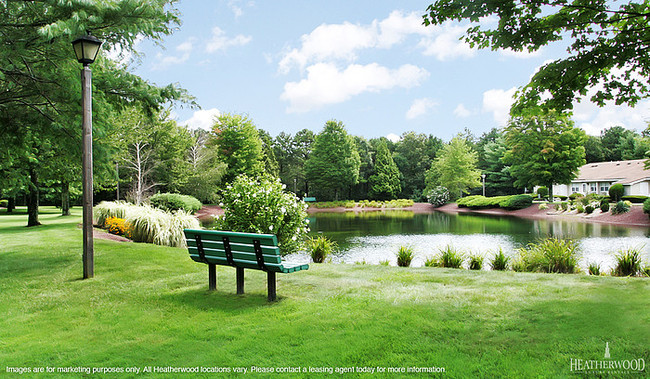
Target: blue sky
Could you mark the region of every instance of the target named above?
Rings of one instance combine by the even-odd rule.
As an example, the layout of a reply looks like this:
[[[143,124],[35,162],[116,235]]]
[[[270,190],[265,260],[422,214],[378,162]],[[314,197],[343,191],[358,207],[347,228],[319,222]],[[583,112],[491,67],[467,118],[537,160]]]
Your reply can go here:
[[[504,126],[514,89],[526,83],[537,68],[545,62],[565,55],[562,45],[549,46],[534,54],[472,49],[458,39],[467,27],[467,23],[452,23],[434,27],[423,27],[420,21],[428,2],[287,0],[269,1],[225,0],[181,0],[178,5],[183,23],[179,30],[164,40],[160,46],[144,40],[137,47],[144,57],[132,67],[135,73],[159,85],[178,83],[196,97],[202,109],[175,109],[175,116],[179,122],[194,127],[208,128],[213,117],[220,112],[248,114],[258,127],[267,130],[274,136],[283,131],[293,134],[304,127],[319,132],[327,120],[335,119],[342,121],[350,133],[368,138],[401,134],[412,130],[433,135],[448,140],[467,127],[477,136],[495,127]],[[644,101],[634,109],[612,106],[598,108],[585,101],[575,107],[574,120],[590,134],[598,134],[603,128],[619,125],[638,130],[645,128],[650,102]]]

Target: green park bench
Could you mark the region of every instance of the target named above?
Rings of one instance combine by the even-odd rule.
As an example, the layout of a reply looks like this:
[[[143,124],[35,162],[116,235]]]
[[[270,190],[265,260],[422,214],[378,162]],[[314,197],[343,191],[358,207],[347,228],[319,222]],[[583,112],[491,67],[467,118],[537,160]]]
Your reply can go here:
[[[304,197],[303,200],[305,202],[316,202],[316,198],[314,197]]]
[[[289,273],[309,269],[309,264],[289,264],[282,261],[276,235],[223,231],[185,229],[184,232],[190,256],[193,261],[208,264],[209,290],[216,290],[216,264],[236,267],[237,294],[244,294],[244,269],[255,269],[267,272],[268,290],[268,301],[276,301],[276,273]]]

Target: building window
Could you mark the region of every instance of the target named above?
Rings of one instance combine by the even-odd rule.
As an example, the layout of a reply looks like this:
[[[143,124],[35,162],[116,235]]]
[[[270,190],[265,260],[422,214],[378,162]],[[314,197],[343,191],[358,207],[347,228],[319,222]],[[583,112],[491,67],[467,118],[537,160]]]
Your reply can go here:
[[[608,192],[609,190],[609,184],[602,184],[600,188],[600,192]]]
[[[597,190],[597,184],[595,183],[591,183],[590,188],[590,192],[594,193],[597,192],[598,188]]]
[[[576,193],[580,191],[579,189],[579,185],[577,184],[572,184],[571,188],[571,192],[574,193]]]

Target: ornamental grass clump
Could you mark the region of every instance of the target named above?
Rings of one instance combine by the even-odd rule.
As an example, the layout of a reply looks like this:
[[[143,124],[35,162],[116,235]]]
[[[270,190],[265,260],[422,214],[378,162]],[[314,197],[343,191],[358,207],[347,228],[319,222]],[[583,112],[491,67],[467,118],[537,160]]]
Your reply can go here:
[[[503,251],[500,247],[497,253],[496,253],[490,263],[492,270],[498,270],[500,271],[507,270],[509,266],[510,257],[506,256]]]
[[[107,201],[103,201],[96,205],[93,209],[93,214],[96,220],[96,224],[100,227],[105,228],[107,219],[112,217],[113,218],[125,219],[128,212],[134,209],[135,205],[122,201],[117,201],[113,202]]]
[[[438,267],[453,268],[462,268],[462,264],[465,258],[463,253],[450,245],[446,245],[445,247],[439,250],[439,254],[437,258],[437,263]]]
[[[627,203],[629,202],[622,201],[618,201],[611,210],[611,213],[615,215],[622,214],[629,212],[631,206]]]
[[[576,273],[578,268],[579,252],[580,248],[578,242],[568,239],[561,239],[553,237],[542,240],[536,243],[531,243],[525,248],[518,249],[518,255],[512,266],[515,271],[524,272],[566,273]]]
[[[414,252],[412,247],[408,246],[400,246],[400,247],[397,253],[397,265],[400,267],[409,267],[414,256]]]
[[[642,247],[634,247],[636,248],[623,249],[619,250],[617,255],[615,257],[616,261],[616,265],[612,271],[612,276],[634,276],[643,274],[641,264],[642,264],[641,253]]]
[[[588,267],[588,271],[589,275],[598,276],[602,275],[601,274],[601,269],[600,264],[593,262],[591,263],[590,263]]]
[[[306,209],[307,205],[291,193],[285,191],[285,186],[276,178],[264,177],[257,179],[251,178],[245,175],[239,175],[222,193],[223,200],[221,205],[224,210],[223,218],[218,219],[217,227],[223,230],[254,233],[275,234],[278,239],[278,245],[283,256],[288,254],[295,253],[303,244],[309,229]]]
[[[311,238],[307,240],[307,249],[309,252],[314,263],[323,263],[327,257],[333,254],[337,248],[336,242],[330,240],[326,237],[321,235],[316,238]]]
[[[470,254],[469,257],[468,261],[469,269],[472,270],[481,270],[483,266],[484,258],[482,255],[476,254]]]

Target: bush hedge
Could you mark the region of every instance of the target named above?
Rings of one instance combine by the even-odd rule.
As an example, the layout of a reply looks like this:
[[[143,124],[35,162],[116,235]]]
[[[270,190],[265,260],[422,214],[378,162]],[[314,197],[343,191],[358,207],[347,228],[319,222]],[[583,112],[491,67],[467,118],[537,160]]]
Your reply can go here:
[[[514,195],[507,198],[507,199],[500,203],[500,207],[510,210],[523,209],[528,207],[532,205],[533,197],[529,195],[524,194],[520,195]]]
[[[171,212],[179,210],[183,210],[193,214],[202,208],[202,204],[199,200],[192,196],[172,193],[160,193],[152,196],[149,200],[152,206],[156,208]]]
[[[613,185],[609,188],[609,195],[612,201],[614,202],[618,202],[622,200],[622,196],[624,195],[624,187],[622,184],[618,183]]]
[[[649,215],[650,217],[650,197],[649,199],[645,200],[643,204],[643,211],[644,213]]]
[[[512,210],[527,208],[532,205],[533,196],[525,194],[520,195],[486,197],[479,195],[468,196],[460,199],[457,202],[458,207],[464,207],[472,209],[501,208]]]
[[[645,201],[650,198],[648,196],[638,195],[625,195],[627,196],[623,196],[620,198],[624,201],[629,201],[632,203],[636,203],[640,204],[645,202]]]

